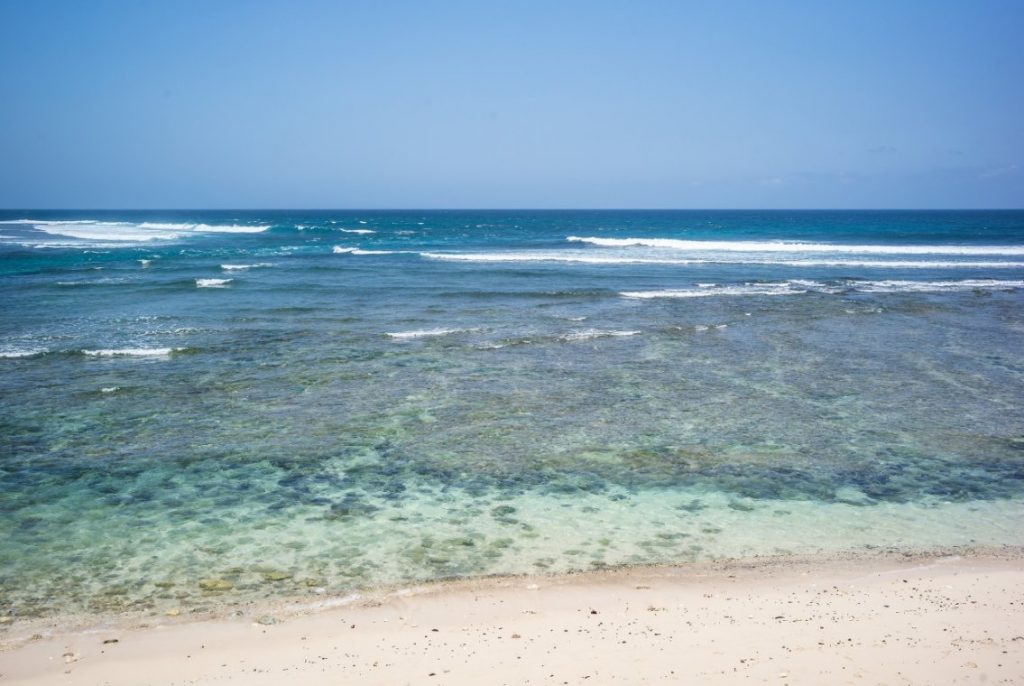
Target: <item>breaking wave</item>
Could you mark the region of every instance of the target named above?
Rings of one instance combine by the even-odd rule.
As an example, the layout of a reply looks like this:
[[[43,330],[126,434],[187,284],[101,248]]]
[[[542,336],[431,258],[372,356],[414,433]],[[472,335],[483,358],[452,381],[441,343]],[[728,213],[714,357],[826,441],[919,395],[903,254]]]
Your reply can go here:
[[[569,236],[565,240],[605,247],[643,247],[684,251],[706,251],[772,253],[838,253],[861,254],[924,255],[1024,255],[1024,246],[1020,245],[888,245],[869,245],[818,243],[794,241],[707,241],[660,238],[608,238]]]
[[[636,291],[624,291],[619,294],[624,297],[639,299],[711,297],[722,296],[758,296],[797,295],[811,292],[833,294],[852,292],[877,293],[911,293],[1008,290],[1024,288],[1024,280],[967,279],[954,281],[927,281],[885,280],[871,281],[849,280],[828,283],[815,281],[796,280],[768,283],[723,284],[699,284],[691,288]]]

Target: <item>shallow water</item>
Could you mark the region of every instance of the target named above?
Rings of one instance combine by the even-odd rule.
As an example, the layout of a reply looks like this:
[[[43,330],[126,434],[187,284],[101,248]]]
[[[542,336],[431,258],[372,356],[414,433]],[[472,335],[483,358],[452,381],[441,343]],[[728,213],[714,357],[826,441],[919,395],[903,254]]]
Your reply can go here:
[[[187,606],[442,577],[892,546],[911,549],[966,545],[1024,545],[1024,296],[1024,213],[661,213],[557,212],[55,214],[5,212],[0,236],[0,587],[4,613],[19,615]]]

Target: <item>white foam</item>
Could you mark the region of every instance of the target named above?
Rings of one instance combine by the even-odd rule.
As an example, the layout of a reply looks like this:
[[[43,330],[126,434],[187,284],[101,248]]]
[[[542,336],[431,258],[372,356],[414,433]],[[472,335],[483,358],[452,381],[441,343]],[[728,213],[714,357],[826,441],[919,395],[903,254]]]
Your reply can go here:
[[[12,359],[29,357],[45,353],[47,350],[39,349],[35,349],[33,350],[24,350],[0,351],[0,359]]]
[[[640,334],[641,332],[637,330],[608,330],[590,329],[588,330],[576,331],[565,334],[559,337],[560,340],[569,341],[579,341],[605,337],[626,337]]]
[[[377,231],[366,229],[347,229],[341,228],[340,231],[342,232],[356,234],[364,235],[371,234],[375,234]]]
[[[644,258],[640,257],[612,256],[600,256],[569,252],[548,252],[539,251],[533,252],[460,253],[420,252],[421,256],[430,259],[453,261],[482,262],[565,262],[595,264],[705,264],[708,260]]]
[[[1024,269],[1024,262],[998,261],[951,261],[903,260],[812,259],[794,260],[765,258],[761,259],[737,258],[724,255],[707,256],[700,258],[677,258],[653,257],[621,253],[612,255],[575,252],[536,251],[530,252],[453,253],[424,252],[418,253],[423,257],[437,260],[475,262],[554,262],[602,265],[628,265],[632,264],[667,265],[733,264],[800,267],[856,267],[886,269],[982,269],[986,268],[1007,269]]]
[[[570,236],[566,240],[572,242],[580,242],[603,247],[644,247],[691,251],[756,252],[768,253],[781,252],[813,253],[898,254],[990,255],[1024,255],[1024,246],[1018,245],[997,246],[993,245],[867,245],[816,243],[793,241],[706,241],[659,238],[609,238]]]
[[[234,279],[199,278],[195,280],[196,286],[200,288],[223,288],[228,286]]]
[[[111,276],[94,279],[82,279],[74,281],[56,281],[56,285],[65,287],[74,286],[84,286],[105,285],[127,283],[128,279],[121,277],[115,277]]]
[[[80,241],[70,241],[48,240],[44,242],[3,239],[4,243],[19,245],[36,249],[79,249],[93,244]],[[94,245],[101,245],[106,248],[124,248],[137,247],[138,241],[127,242],[105,241]]]
[[[168,347],[164,348],[134,348],[112,349],[86,350],[82,350],[82,353],[86,355],[104,357],[164,357],[183,350],[185,348],[175,348]]]
[[[1004,290],[1024,288],[1024,280],[969,279],[957,281],[917,281],[893,280],[852,282],[851,286],[859,291],[877,293],[919,292],[950,292],[970,290]]]
[[[71,225],[78,224],[95,224],[98,220],[47,220],[25,219],[7,220],[0,221],[0,224],[25,225],[56,225],[67,224]]]
[[[150,259],[139,259],[138,261],[143,268],[148,268],[152,262],[154,260]]]
[[[220,268],[225,271],[242,271],[255,268],[270,267],[274,266],[270,263],[256,263],[254,264],[221,264]]]
[[[146,230],[165,230],[204,233],[259,233],[271,228],[267,225],[212,225],[200,223],[166,223],[144,222],[134,226]]]
[[[180,237],[183,232],[172,230],[163,230],[155,228],[144,228],[139,225],[121,222],[98,222],[88,223],[74,222],[60,223],[55,222],[44,224],[36,224],[36,228],[49,234],[93,241],[114,241],[143,242],[172,240]]]
[[[271,227],[264,225],[259,226],[241,225],[218,225],[196,224],[190,230],[198,233],[243,233],[247,234],[264,232]]]
[[[125,222],[90,220],[44,220],[24,219],[0,222],[4,224],[17,224],[30,225],[45,233],[83,240],[104,242],[117,241],[133,243],[142,242],[175,240],[189,234],[202,233],[256,233],[268,230],[270,226],[215,225],[196,223]]]
[[[629,291],[620,293],[622,297],[641,299],[666,298],[688,298],[722,296],[789,295],[807,293],[809,284],[805,282],[783,282],[768,284],[750,284],[722,286],[704,284],[696,288],[684,289],[672,289],[641,291]],[[824,284],[817,284],[823,288]]]
[[[367,250],[354,247],[350,247],[334,246],[331,251],[335,254],[349,254],[362,256],[373,255],[384,255],[395,254],[403,251],[373,250]]]
[[[666,298],[685,298],[723,296],[797,295],[812,292],[835,294],[852,290],[867,293],[953,292],[975,290],[1006,290],[1024,288],[1024,280],[967,279],[952,281],[926,281],[892,280],[866,281],[850,280],[826,284],[814,281],[798,280],[770,283],[752,283],[729,285],[701,284],[694,288],[620,292],[622,297],[643,299]]]
[[[100,392],[106,394],[113,393],[119,390],[121,388],[117,386],[113,386],[111,387],[104,387],[100,389]]]
[[[387,332],[386,335],[392,338],[402,340],[441,336],[472,331],[476,329],[462,329],[456,328],[452,329],[444,328],[437,328],[433,329],[417,330],[401,332]]]

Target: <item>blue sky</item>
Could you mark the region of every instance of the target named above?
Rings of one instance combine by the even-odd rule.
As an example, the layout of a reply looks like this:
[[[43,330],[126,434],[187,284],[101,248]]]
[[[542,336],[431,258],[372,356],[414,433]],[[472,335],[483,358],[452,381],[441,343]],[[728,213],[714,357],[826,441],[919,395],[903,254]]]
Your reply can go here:
[[[0,207],[17,208],[479,208],[871,208],[1024,207],[1024,3],[1014,2],[603,2],[78,2],[0,0]]]

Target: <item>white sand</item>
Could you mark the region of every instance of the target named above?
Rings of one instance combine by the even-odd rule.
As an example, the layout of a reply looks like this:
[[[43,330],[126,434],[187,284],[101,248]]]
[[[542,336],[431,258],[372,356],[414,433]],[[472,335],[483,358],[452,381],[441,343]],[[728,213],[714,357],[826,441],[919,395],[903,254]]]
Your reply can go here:
[[[1024,563],[1018,551],[964,557],[892,557],[869,560],[798,561],[622,570],[576,576],[497,579],[432,585],[356,599],[327,601],[317,609],[292,603],[244,610],[244,615],[197,621],[180,618],[123,619],[89,629],[60,630],[55,621],[8,625],[0,660],[0,683],[5,684],[425,684],[569,684],[656,683],[887,684],[1024,683]],[[25,641],[28,631],[42,635]]]

